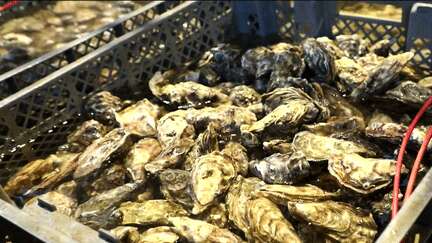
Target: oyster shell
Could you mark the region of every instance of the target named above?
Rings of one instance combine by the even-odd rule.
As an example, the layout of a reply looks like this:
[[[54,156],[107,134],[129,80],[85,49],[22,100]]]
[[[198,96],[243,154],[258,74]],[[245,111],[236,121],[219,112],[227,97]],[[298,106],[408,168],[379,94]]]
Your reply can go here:
[[[357,154],[350,154],[347,153],[336,156],[329,159],[328,166],[329,173],[337,178],[342,185],[362,194],[368,194],[385,187],[390,184],[394,175],[396,166],[396,161],[394,160],[387,159],[365,158]]]
[[[105,192],[97,195],[91,198],[87,201],[79,205],[75,213],[75,218],[82,223],[94,229],[103,228],[109,229],[115,226],[119,220],[119,215],[116,214],[115,211],[119,205],[123,202],[129,200],[133,196],[135,192],[142,184],[136,183],[127,183],[127,184],[120,186]]]
[[[303,153],[299,151],[287,154],[275,153],[261,160],[254,160],[249,163],[251,173],[264,181],[268,183],[277,184],[291,184],[296,183],[302,180],[307,177],[311,174],[311,170],[310,165]]]
[[[241,85],[234,87],[231,91],[229,97],[233,105],[242,107],[246,107],[250,106],[254,104],[260,103],[261,99],[261,98],[260,94],[255,91],[254,89],[249,87],[245,85]]]
[[[153,138],[144,138],[135,143],[132,147],[125,159],[125,166],[131,176],[133,181],[138,181],[146,179],[145,170],[144,166],[150,162],[154,159],[159,155],[161,151],[161,147],[158,140]]]
[[[326,49],[321,43],[311,38],[307,38],[302,44],[303,49],[304,53],[304,60],[306,65],[305,76],[312,81],[323,82],[328,82],[333,80],[336,74],[336,71],[334,58]]]
[[[199,219],[206,221],[206,222],[217,226],[218,227],[222,228],[226,228],[228,223],[227,209],[225,204],[224,203],[220,203],[210,207],[205,211],[203,213],[199,215]]]
[[[306,202],[302,203],[288,202],[288,207],[290,214],[310,224],[318,229],[329,237],[339,242],[373,242],[375,236],[377,227],[371,214],[367,214],[361,211],[357,210],[346,204],[332,201],[326,201],[324,202]]]
[[[74,179],[81,179],[88,176],[102,167],[103,164],[117,151],[122,149],[123,145],[127,145],[127,139],[129,135],[124,129],[120,128],[116,128],[111,131],[101,138],[93,141],[91,145],[87,147],[85,151],[78,157],[76,170],[73,172]]]
[[[338,196],[338,193],[334,193],[325,191],[314,185],[306,184],[302,186],[280,185],[273,185],[262,183],[260,183],[257,187],[255,194],[255,196],[259,197],[263,197],[267,198],[277,204],[285,206],[287,202],[297,202],[322,201],[334,198]]]
[[[192,198],[189,192],[190,172],[182,170],[174,169],[166,169],[159,174],[159,178],[161,185],[160,189],[162,193],[166,199],[180,204],[186,208],[191,209],[194,203]]]
[[[68,149],[72,149],[73,152],[81,152],[95,140],[100,138],[107,133],[107,128],[96,120],[89,120],[80,125],[76,130],[67,137],[67,144],[65,145]]]
[[[124,106],[124,104],[120,98],[111,94],[110,92],[106,91],[101,91],[89,97],[86,101],[84,105],[85,111],[94,119],[104,124],[111,125],[115,123],[115,118],[116,112],[120,111]]]
[[[385,94],[384,98],[390,99],[392,100],[396,100],[404,104],[420,108],[426,100],[432,95],[432,90],[422,87],[418,84],[411,81],[406,81],[401,83],[396,87],[387,91]]]
[[[290,222],[284,217],[282,213],[276,205],[269,200],[265,198],[259,198],[248,201],[246,205],[247,211],[247,218],[248,224],[250,228],[250,232],[251,236],[261,242],[301,242],[300,238],[299,238]]]
[[[270,77],[270,83],[277,83],[282,81],[287,78],[292,77],[300,77],[305,69],[305,63],[302,57],[302,50],[297,46],[292,45],[287,43],[279,43],[270,47],[274,54],[273,57],[273,70]]]
[[[158,226],[160,227],[151,228],[147,230],[140,235],[140,243],[156,243],[154,242],[163,243],[175,243],[179,241],[180,240],[180,236],[176,233],[173,227],[163,226]]]
[[[389,55],[391,48],[391,47],[394,43],[394,42],[387,39],[381,39],[383,40],[378,41],[369,48],[369,52],[373,53],[379,56],[387,57]]]
[[[336,68],[338,72],[337,75],[339,79],[336,83],[339,90],[343,93],[351,93],[353,89],[354,89],[367,80],[369,74],[367,70],[363,68],[363,66],[358,63],[354,60],[347,57],[343,57],[335,61]]]
[[[62,194],[74,199],[77,198],[77,184],[75,181],[71,180],[63,183],[58,186],[55,190],[56,191]]]
[[[333,88],[327,85],[322,85],[324,96],[328,102],[328,107],[330,111],[331,116],[340,117],[358,117],[363,120],[365,120],[365,118],[361,110],[359,109],[358,104],[355,106],[352,104]]]
[[[189,216],[188,212],[179,205],[175,203],[165,200],[149,200],[141,203],[132,202],[128,202],[122,203],[119,207],[119,211],[122,216],[122,220],[121,224],[125,225],[132,224],[145,226],[150,225],[169,225],[168,217],[172,217]]]
[[[216,89],[205,86],[201,84],[190,81],[173,84],[169,83],[170,81],[165,78],[160,72],[156,72],[154,76],[150,79],[149,84],[150,89],[152,93],[164,103],[168,105],[173,106],[179,109],[196,108],[212,105],[212,104],[223,103],[227,101],[228,97],[220,92]]]
[[[253,76],[256,78],[261,78],[265,76],[270,74],[273,69],[273,63],[274,63],[272,50],[266,47],[257,47],[253,49],[250,49],[244,53],[241,59],[241,65],[244,70],[246,70],[248,74]]]
[[[148,136],[152,136],[156,135],[156,120],[161,112],[159,107],[153,104],[147,99],[143,99],[119,112],[116,114],[116,118],[119,123],[128,133],[137,135],[143,137]]]
[[[212,152],[213,151],[218,151],[219,149],[218,139],[218,135],[216,132],[216,127],[215,123],[210,123],[205,131],[198,135],[198,136],[192,148],[189,152],[187,156],[186,160],[183,166],[186,170],[190,171],[192,168],[197,158],[201,156]]]
[[[187,112],[182,110],[178,110],[180,111],[171,112],[165,115],[158,121],[157,134],[158,139],[163,149],[171,145],[180,142],[177,140],[186,139],[193,139],[195,136],[195,131],[194,127],[186,118]]]
[[[32,204],[38,204],[38,199],[40,199],[54,206],[55,206],[57,212],[61,213],[68,216],[73,216],[78,204],[76,200],[68,196],[63,194],[56,191],[51,191],[44,194],[31,199],[23,206],[27,207]]]
[[[304,125],[305,129],[315,134],[323,136],[329,136],[336,133],[352,133],[363,132],[365,128],[365,124],[363,119],[359,117],[331,117],[325,122],[312,124]]]
[[[327,37],[320,37],[315,40],[322,44],[323,47],[336,59],[340,59],[341,58],[346,55],[345,54],[344,51],[343,51],[337,46],[335,42]]]
[[[428,77],[426,77],[420,80],[419,80],[417,84],[422,87],[426,88],[430,88],[428,89],[432,88],[432,77],[430,76]]]
[[[246,204],[253,196],[256,187],[261,181],[260,179],[252,177],[248,178],[245,178],[241,176],[238,176],[233,183],[228,192],[226,197],[226,201],[228,213],[229,220],[233,222],[234,225],[245,233],[247,239],[251,239],[251,236],[249,232],[249,222],[247,218],[247,211]]]
[[[249,159],[248,157],[246,148],[241,145],[240,143],[234,142],[230,142],[226,144],[224,148],[221,152],[224,155],[229,157],[233,163],[234,166],[237,173],[241,175],[246,176],[248,172],[249,163]]]
[[[328,137],[318,135],[305,131],[296,134],[293,141],[292,145],[296,151],[302,151],[306,157],[307,161],[325,161],[331,158],[332,156],[350,153],[356,153],[368,155],[374,155],[375,153],[369,150],[361,144],[349,141]]]
[[[366,39],[361,38],[359,35],[355,34],[351,35],[340,35],[336,36],[336,42],[339,48],[344,51],[345,55],[351,58],[352,58],[365,55],[368,51],[369,45],[370,47],[370,42]]]
[[[215,203],[217,198],[226,192],[231,182],[237,175],[236,168],[230,158],[218,152],[212,152],[212,153],[199,157],[192,168],[191,175],[191,182],[194,205],[192,212],[194,215],[202,212],[211,205]]]
[[[84,190],[87,195],[91,197],[101,193],[108,190],[115,188],[122,185],[126,183],[126,169],[122,165],[114,164],[114,165],[106,169],[99,175],[97,179],[92,182],[87,186],[84,187]]]
[[[239,237],[228,230],[220,228],[214,225],[207,223],[204,221],[193,219],[186,217],[172,217],[168,219],[174,226],[177,233],[184,237],[188,240],[192,242],[200,243],[209,242],[220,243],[227,242],[238,243],[243,242],[240,237]]]
[[[284,154],[288,153],[289,154],[293,153],[294,151],[291,144],[285,140],[278,139],[274,139],[269,141],[263,142],[263,148],[267,153],[268,154],[279,153]]]
[[[383,61],[382,64],[373,69],[373,70],[369,75],[367,79],[351,92],[351,97],[358,101],[366,99],[373,95],[378,94],[388,89],[391,85],[395,83],[399,74],[402,69],[414,55],[412,52],[406,52],[398,55],[390,56]]]
[[[140,242],[140,235],[138,231],[138,228],[130,226],[118,226],[118,227],[111,229],[110,232],[112,235],[122,242],[129,243],[136,243]]]

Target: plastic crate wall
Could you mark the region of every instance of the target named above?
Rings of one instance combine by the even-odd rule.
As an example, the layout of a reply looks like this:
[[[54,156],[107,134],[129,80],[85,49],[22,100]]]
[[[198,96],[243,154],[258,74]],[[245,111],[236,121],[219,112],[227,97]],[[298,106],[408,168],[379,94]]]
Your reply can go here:
[[[223,40],[224,35],[222,30],[231,21],[231,10],[229,2],[186,2],[162,14],[157,18],[119,37],[75,62],[44,78],[14,95],[0,101],[0,181],[3,182],[20,167],[33,159],[43,157],[55,151],[56,147],[64,143],[67,135],[82,121],[82,102],[91,93],[97,90],[106,89],[110,90],[117,89],[125,85],[129,87],[143,87],[145,82],[158,70],[165,70],[183,64],[187,61],[198,57],[206,50]]]
[[[132,12],[112,23],[90,33],[77,40],[70,42],[60,49],[55,50],[13,70],[0,75],[0,99],[7,97],[24,88],[70,63],[110,42],[114,39],[143,25],[150,20],[155,18],[164,12],[169,10],[180,4],[180,1],[171,1],[167,2],[160,1],[151,3]],[[34,1],[27,1],[28,5]],[[25,7],[20,5],[13,7]],[[36,7],[38,5],[34,3]]]

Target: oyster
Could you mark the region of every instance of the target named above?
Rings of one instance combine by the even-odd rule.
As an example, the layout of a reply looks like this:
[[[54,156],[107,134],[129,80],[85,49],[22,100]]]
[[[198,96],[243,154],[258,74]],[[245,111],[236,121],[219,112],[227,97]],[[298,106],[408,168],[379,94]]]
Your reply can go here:
[[[194,215],[202,212],[211,205],[215,203],[216,198],[220,196],[226,192],[231,182],[237,175],[236,168],[230,158],[218,152],[212,152],[212,153],[199,157],[192,168],[191,175],[191,182],[194,205],[192,212]]]
[[[77,184],[75,181],[71,180],[63,183],[58,186],[55,190],[56,191],[71,198],[77,198]]]
[[[344,51],[343,51],[337,46],[335,42],[327,37],[320,37],[315,40],[322,44],[323,47],[336,59],[340,59],[341,58],[346,55],[345,54]]]
[[[374,110],[371,117],[370,118],[368,123],[368,127],[372,127],[374,123],[394,123],[393,119],[388,115],[377,110]]]
[[[354,60],[347,57],[343,57],[335,61],[336,68],[338,72],[337,75],[339,79],[336,83],[339,90],[343,93],[351,93],[353,89],[357,87],[368,79],[369,72],[361,65]]]
[[[249,164],[248,166],[249,159],[248,157],[246,148],[241,145],[240,143],[234,142],[230,142],[226,144],[224,148],[221,152],[224,156],[228,156],[231,160],[232,161],[234,166],[237,173],[241,175],[246,176],[248,172],[248,170]]]
[[[264,197],[269,199],[275,203],[281,205],[285,206],[287,202],[297,202],[322,201],[334,198],[339,195],[336,193],[328,192],[323,190],[316,186],[308,184],[302,186],[280,185],[275,185],[260,183],[257,187],[255,194],[255,196],[260,197]]]
[[[145,170],[144,166],[149,163],[159,155],[161,151],[161,147],[158,140],[153,138],[144,138],[135,143],[132,147],[125,159],[125,166],[131,176],[133,181],[138,181],[146,179]]]
[[[398,55],[390,56],[383,61],[382,64],[373,69],[371,73],[369,74],[367,79],[351,92],[351,97],[358,101],[366,99],[373,95],[378,94],[388,89],[391,85],[395,83],[399,74],[402,69],[414,55],[412,52],[406,52]]]
[[[119,207],[119,211],[121,214],[122,220],[121,224],[125,225],[132,224],[145,226],[148,225],[165,225],[169,224],[168,218],[172,217],[189,216],[188,212],[179,205],[175,203],[165,200],[150,200],[140,203],[132,202],[128,202],[122,203]]]
[[[338,156],[335,156],[329,159],[328,165],[328,169],[331,174],[336,177],[341,184],[357,192],[364,194],[368,194],[385,187],[390,184],[394,175],[397,161],[388,159],[364,158],[357,154],[350,154],[346,153]]]
[[[373,53],[379,56],[387,57],[389,54],[391,50],[391,46],[395,43],[392,41],[387,39],[383,39],[383,40],[378,41],[369,48],[369,52]]]
[[[87,186],[83,188],[87,195],[91,197],[106,191],[122,185],[126,183],[126,169],[122,165],[114,164],[114,165],[106,169],[99,175],[97,179],[92,182]]]
[[[396,87],[386,92],[384,98],[390,99],[392,100],[396,100],[404,104],[420,108],[426,100],[432,95],[432,90],[422,87],[418,84],[411,81],[406,81],[401,83]]]
[[[330,111],[331,116],[340,117],[348,117],[346,118],[354,117],[358,117],[363,120],[365,120],[365,118],[362,112],[359,108],[359,107],[352,104],[335,90],[335,89],[327,85],[322,85],[324,96],[328,102],[328,107]]]
[[[302,50],[297,46],[292,45],[287,43],[280,43],[275,45],[271,46],[271,49],[274,54],[273,57],[273,71],[271,72],[270,81],[272,83],[277,83],[282,81],[290,77],[300,77],[303,73],[305,69],[305,63],[302,57]]]
[[[263,148],[268,154],[279,153],[284,154],[288,153],[289,154],[293,153],[294,151],[291,144],[285,140],[278,139],[274,139],[263,143]]]
[[[306,157],[307,161],[325,161],[331,158],[332,156],[350,153],[357,153],[367,155],[374,155],[375,153],[369,150],[361,144],[349,141],[328,137],[318,135],[305,131],[296,134],[293,141],[293,146],[296,151],[302,151]]]
[[[194,126],[190,124],[188,120],[186,120],[186,116],[187,112],[182,110],[178,110],[180,111],[171,112],[165,115],[159,120],[158,125],[157,132],[157,136],[162,148],[166,148],[175,143],[179,143],[178,139],[179,140],[186,139],[193,139],[195,136],[195,131]]]
[[[346,204],[332,201],[326,201],[322,202],[306,202],[302,203],[288,202],[288,207],[290,214],[310,224],[318,229],[332,239],[341,242],[373,242],[375,235],[377,232],[377,227],[371,214],[367,214],[361,211],[357,210]]]
[[[226,199],[229,220],[239,229],[243,231],[248,239],[252,237],[249,231],[249,222],[247,218],[247,212],[246,203],[254,196],[254,192],[257,185],[262,181],[257,178],[252,177],[250,178],[245,178],[241,176],[238,176],[230,188],[227,194]]]
[[[417,84],[422,87],[426,88],[430,88],[428,89],[432,88],[432,77],[430,76],[428,77],[426,77],[420,80],[419,80]]]
[[[114,227],[119,220],[119,215],[116,214],[115,211],[119,205],[123,202],[129,200],[133,196],[135,192],[142,184],[136,183],[128,183],[123,185],[107,191],[101,194],[96,195],[85,202],[79,205],[75,213],[75,218],[79,221],[88,226],[95,229],[102,228],[108,229]]]
[[[24,206],[25,207],[26,207],[32,204],[38,204],[38,199],[42,200],[54,206],[55,206],[56,211],[65,215],[69,216],[73,216],[78,204],[76,200],[56,191],[51,191],[41,195],[33,198],[27,202]]]
[[[116,114],[116,118],[119,123],[128,133],[137,135],[143,137],[148,136],[152,136],[156,135],[156,120],[161,112],[159,107],[153,104],[147,99],[143,99],[119,112]]]
[[[307,38],[302,44],[303,49],[304,53],[304,60],[306,64],[305,77],[309,78],[311,81],[324,82],[329,82],[333,80],[336,74],[336,71],[334,58],[324,47],[321,43],[311,38]]]
[[[241,59],[241,65],[243,69],[247,71],[247,73],[253,76],[258,79],[270,74],[273,69],[273,54],[272,50],[266,47],[257,47],[246,51],[243,55]]]
[[[116,152],[122,149],[127,142],[127,139],[129,135],[124,129],[120,128],[116,128],[108,133],[103,137],[93,141],[91,145],[87,147],[85,151],[78,157],[76,170],[75,170],[73,175],[75,179],[81,179],[91,174],[101,168],[104,163]]]
[[[210,207],[205,211],[201,214],[199,216],[200,219],[206,221],[206,222],[217,226],[221,228],[226,228],[228,222],[227,209],[225,204],[224,203],[220,203]]]
[[[210,123],[205,131],[198,135],[198,136],[195,143],[192,148],[189,152],[187,156],[187,158],[183,166],[186,170],[190,171],[197,158],[201,156],[212,152],[213,151],[218,151],[219,149],[218,139],[218,135],[216,132],[216,127],[215,123]]]
[[[254,104],[260,103],[261,99],[260,94],[255,91],[254,89],[249,87],[245,85],[241,85],[234,87],[231,91],[229,97],[233,105],[242,107],[246,107],[250,106]]]
[[[140,242],[140,235],[138,231],[138,228],[130,226],[118,226],[118,227],[111,229],[110,232],[112,235],[122,242],[129,243],[136,243]]]
[[[110,92],[106,91],[101,91],[89,97],[84,104],[84,108],[87,113],[94,119],[104,124],[111,125],[115,123],[115,118],[116,112],[120,111],[124,106],[124,104],[120,98],[111,94]]]
[[[220,228],[214,225],[207,223],[204,221],[193,219],[186,217],[172,217],[168,219],[174,226],[177,233],[184,237],[188,240],[192,242],[201,243],[208,242],[221,243],[228,242],[233,243],[242,242],[241,238],[229,231],[230,230]]]
[[[312,124],[304,125],[305,129],[315,134],[323,136],[329,136],[336,133],[352,133],[363,132],[365,128],[365,124],[363,119],[359,117],[331,117],[325,122]]]
[[[163,243],[175,243],[179,241],[180,240],[180,236],[176,233],[173,227],[162,226],[158,226],[160,227],[151,228],[147,230],[140,235],[140,243],[156,243],[154,242]]]
[[[339,48],[344,51],[345,55],[351,58],[352,58],[365,55],[368,51],[369,45],[370,47],[370,42],[366,39],[361,38],[359,35],[355,34],[351,35],[342,35],[336,36],[336,42]]]
[[[215,104],[219,103],[223,103],[227,101],[228,97],[220,92],[216,89],[205,86],[201,84],[190,81],[174,84],[168,83],[171,82],[165,78],[159,71],[149,80],[149,86],[152,93],[164,103],[175,107],[179,109],[198,108]]]
[[[160,189],[162,193],[166,199],[180,204],[186,208],[191,209],[193,206],[193,201],[191,197],[189,192],[190,172],[182,170],[172,169],[166,169],[159,174],[159,178],[161,185]]]
[[[261,160],[254,160],[249,163],[251,173],[264,181],[268,183],[277,184],[291,184],[296,183],[306,178],[311,174],[311,170],[310,165],[306,158],[302,152],[298,151],[293,153],[285,154],[276,153],[272,155]]]
[[[107,128],[96,120],[90,120],[86,121],[81,125],[72,133],[68,136],[66,145],[63,145],[68,149],[72,149],[73,152],[81,152],[95,140],[100,138],[107,133]]]
[[[301,242],[300,238],[299,238],[290,222],[284,217],[282,213],[276,205],[269,200],[265,198],[256,198],[258,199],[253,199],[247,202],[246,206],[247,210],[247,219],[250,231],[250,235],[256,239],[261,242]]]

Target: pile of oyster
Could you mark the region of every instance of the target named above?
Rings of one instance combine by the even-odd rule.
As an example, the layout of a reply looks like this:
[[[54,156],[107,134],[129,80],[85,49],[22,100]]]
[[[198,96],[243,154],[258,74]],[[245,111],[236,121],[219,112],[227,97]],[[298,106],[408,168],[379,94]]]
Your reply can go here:
[[[199,61],[186,67],[155,74],[147,84],[152,96],[137,101],[123,100],[105,90],[88,97],[84,106],[88,119],[68,136],[66,143],[50,156],[30,162],[11,178],[5,186],[7,193],[26,202],[24,207],[41,200],[53,205],[57,210],[95,229],[105,229],[124,242],[373,242],[389,221],[392,179],[395,169],[395,155],[413,113],[432,93],[428,79],[422,79],[408,63],[413,56],[411,52],[389,55],[390,42],[384,39],[373,45],[355,35],[344,35],[332,40],[327,38],[307,39],[299,45],[284,43],[244,50],[230,44],[221,44],[206,52]],[[410,141],[404,173],[410,166],[410,158],[421,145],[426,129],[424,124],[415,129]],[[427,165],[421,168],[421,173],[427,170]]]

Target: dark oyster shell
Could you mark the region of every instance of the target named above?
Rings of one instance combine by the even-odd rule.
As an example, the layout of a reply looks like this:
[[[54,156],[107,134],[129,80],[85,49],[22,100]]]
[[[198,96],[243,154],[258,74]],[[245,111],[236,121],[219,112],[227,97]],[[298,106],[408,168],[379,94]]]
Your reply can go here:
[[[386,92],[384,98],[395,100],[408,105],[416,107],[420,107],[432,94],[432,90],[422,87],[418,84],[411,81],[406,81],[401,83],[396,87]]]
[[[321,82],[329,82],[333,80],[336,74],[336,71],[334,58],[324,47],[321,43],[311,38],[307,38],[302,44],[304,52],[304,60],[306,64],[306,68],[304,76],[312,81]]]
[[[92,118],[102,123],[110,125],[115,124],[115,116],[116,112],[120,111],[124,106],[124,104],[120,98],[111,94],[110,92],[106,91],[101,91],[89,97],[86,101],[84,105],[84,109]]]
[[[174,202],[178,203],[182,205],[188,209],[192,209],[193,205],[193,200],[190,195],[189,188],[190,176],[190,172],[184,170],[172,169],[166,169],[159,174],[159,178],[161,185],[160,189],[165,198]]]
[[[351,35],[342,35],[336,36],[336,42],[339,48],[344,51],[345,55],[351,58],[352,58],[365,55],[368,51],[369,45],[370,47],[370,42],[366,39],[361,38],[359,35],[355,34]]]
[[[387,57],[389,55],[391,48],[391,47],[394,43],[395,42],[387,39],[384,39],[379,41],[374,44],[369,48],[369,52],[371,52],[379,56]]]

